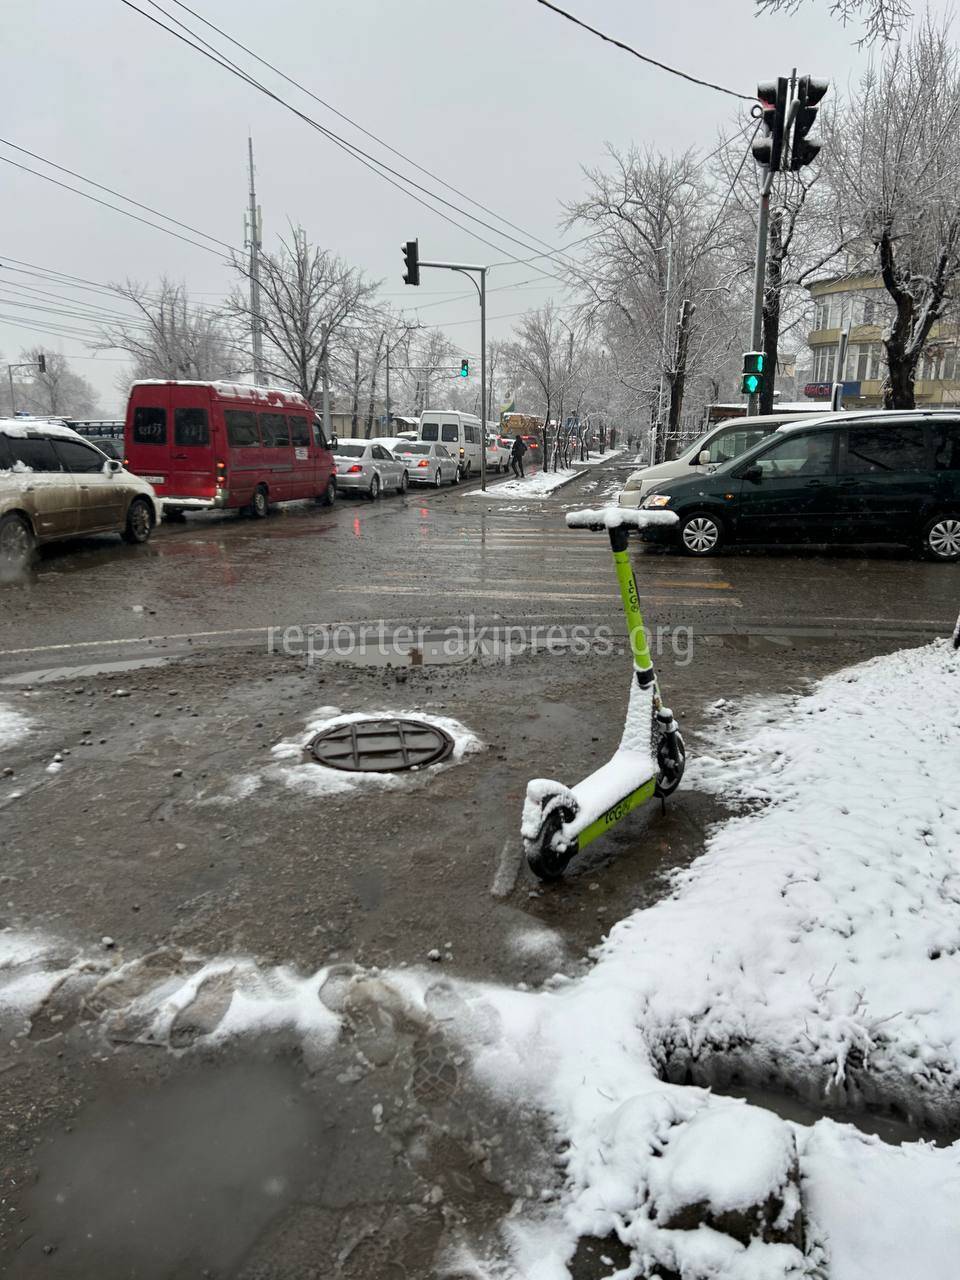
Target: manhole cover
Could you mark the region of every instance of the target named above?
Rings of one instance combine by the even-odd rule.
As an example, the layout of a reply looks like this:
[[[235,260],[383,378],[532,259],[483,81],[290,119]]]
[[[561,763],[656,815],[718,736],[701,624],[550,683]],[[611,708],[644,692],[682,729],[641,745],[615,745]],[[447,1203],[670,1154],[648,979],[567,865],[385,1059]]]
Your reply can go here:
[[[453,739],[443,730],[431,724],[411,719],[390,718],[360,720],[337,725],[318,734],[310,743],[309,749],[318,762],[328,767],[349,771],[372,772],[392,772],[428,765],[445,759],[453,749]]]

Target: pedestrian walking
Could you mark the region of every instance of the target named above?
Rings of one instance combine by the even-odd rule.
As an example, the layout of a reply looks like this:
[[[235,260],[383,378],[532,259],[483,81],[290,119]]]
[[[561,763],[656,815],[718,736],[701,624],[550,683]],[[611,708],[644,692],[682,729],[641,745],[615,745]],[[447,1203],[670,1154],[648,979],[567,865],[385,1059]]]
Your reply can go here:
[[[520,478],[524,478],[524,474],[523,457],[528,447],[518,432],[511,448],[511,466],[515,477]]]

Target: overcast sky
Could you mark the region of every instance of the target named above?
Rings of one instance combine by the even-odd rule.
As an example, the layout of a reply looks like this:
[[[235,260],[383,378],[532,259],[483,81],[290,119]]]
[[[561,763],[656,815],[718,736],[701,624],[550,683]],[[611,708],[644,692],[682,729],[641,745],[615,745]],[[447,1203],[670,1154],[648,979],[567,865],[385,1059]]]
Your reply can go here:
[[[448,329],[449,336],[472,355],[479,349],[476,307],[449,273],[425,272],[420,290],[403,287],[401,241],[418,235],[423,257],[490,263],[531,254],[502,236],[475,229],[498,246],[492,249],[396,190],[308,126],[116,0],[2,0],[3,108],[0,136],[236,247],[243,246],[247,132],[253,132],[266,247],[293,219],[313,238],[380,280],[392,304]],[[523,229],[520,240],[555,247],[577,237],[559,231],[560,204],[583,191],[581,167],[602,163],[604,143],[709,150],[737,117],[736,100],[647,66],[527,0],[189,0],[190,6],[382,139]],[[215,304],[231,286],[230,268],[223,260],[5,164],[0,165],[0,316],[0,343],[4,362],[35,342],[63,351],[99,390],[106,413],[120,413],[123,401],[114,384],[125,367],[117,351],[92,356],[85,334],[58,334],[63,325],[90,332],[94,322],[57,314],[73,304],[23,291],[21,285],[111,308],[113,301],[13,272],[11,259],[94,281],[182,279],[196,298]],[[828,15],[826,0],[809,0],[796,15],[755,17],[749,0],[571,0],[562,6],[658,59],[750,95],[760,80],[799,69],[844,86],[865,65],[852,30],[845,31]],[[261,68],[257,76],[323,123],[463,206],[461,199],[383,151],[343,121]],[[555,281],[542,280],[489,296],[490,336],[506,335],[517,313],[558,295]],[[542,264],[496,267],[489,288],[529,281]],[[0,154],[79,186],[78,182],[0,144]],[[169,0],[159,3],[193,25],[195,20]]]

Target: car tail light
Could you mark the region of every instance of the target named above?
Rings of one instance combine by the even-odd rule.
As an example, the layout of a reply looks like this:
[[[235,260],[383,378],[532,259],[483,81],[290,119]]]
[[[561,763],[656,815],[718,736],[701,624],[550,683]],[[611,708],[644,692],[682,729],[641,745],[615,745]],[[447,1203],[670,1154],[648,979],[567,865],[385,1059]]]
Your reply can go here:
[[[429,461],[426,459],[422,459],[418,461],[417,466],[420,468],[427,468],[429,465]]]
[[[355,473],[361,473],[363,468],[361,464],[352,464],[348,469],[348,473],[354,474]]]
[[[216,477],[216,484],[218,488],[223,487],[225,484],[226,463],[221,460],[216,463],[217,476]]]

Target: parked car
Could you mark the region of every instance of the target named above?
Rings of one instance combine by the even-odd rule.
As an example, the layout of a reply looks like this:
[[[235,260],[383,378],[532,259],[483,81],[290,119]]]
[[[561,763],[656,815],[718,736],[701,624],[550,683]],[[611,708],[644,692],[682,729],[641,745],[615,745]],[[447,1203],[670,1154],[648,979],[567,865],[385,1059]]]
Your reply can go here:
[[[688,555],[703,556],[717,552],[724,544],[897,544],[916,547],[933,560],[960,561],[960,413],[904,411],[879,413],[863,411],[785,424],[744,454],[709,473],[659,486],[644,498],[642,508],[674,510],[680,522],[643,531],[645,540],[674,542]]]
[[[533,434],[529,434],[522,437],[527,445],[529,450],[539,452],[540,448],[540,436]]]
[[[140,381],[132,385],[125,424],[125,465],[153,485],[169,513],[216,508],[245,508],[258,517],[266,517],[271,503],[313,498],[330,505],[335,500],[337,489],[332,451],[311,405],[295,392],[221,382]]]
[[[403,494],[407,489],[409,480],[408,470],[404,462],[398,459],[378,441],[342,440],[337,443],[335,458],[337,488],[341,491],[359,491],[374,501],[384,492],[392,490]]]
[[[486,444],[486,465],[488,470],[492,469],[499,473],[507,469],[510,465],[511,447],[496,436],[488,436]]]
[[[8,573],[20,571],[29,563],[36,547],[54,541],[105,532],[119,532],[128,543],[145,543],[162,515],[153,487],[62,424],[36,419],[0,419],[0,567]]]
[[[459,460],[463,477],[468,477],[471,473],[480,469],[481,459],[480,451],[483,434],[479,418],[459,412],[446,410],[442,411],[426,411],[421,415],[419,439],[428,443],[444,443]]]
[[[741,455],[783,424],[803,420],[795,413],[775,414],[732,419],[718,425],[703,435],[683,452],[678,458],[655,465],[639,468],[630,474],[618,498],[619,506],[639,507],[645,496],[668,481],[700,475]],[[810,417],[824,417],[824,413],[811,408]]]
[[[400,442],[397,448],[396,456],[406,465],[411,483],[431,484],[438,489],[446,480],[452,485],[457,484],[462,476],[459,460],[449,448],[443,444],[420,441]]]

